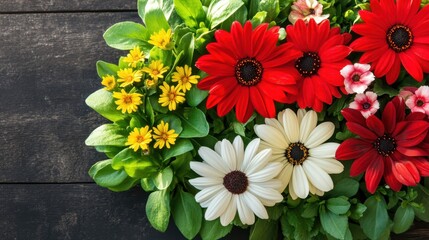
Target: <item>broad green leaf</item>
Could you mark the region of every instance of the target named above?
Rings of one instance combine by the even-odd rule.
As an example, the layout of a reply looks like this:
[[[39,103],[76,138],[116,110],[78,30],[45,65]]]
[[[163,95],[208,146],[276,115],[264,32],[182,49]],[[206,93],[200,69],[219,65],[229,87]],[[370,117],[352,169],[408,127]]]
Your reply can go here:
[[[200,110],[196,108],[191,108],[189,109],[185,109],[183,115],[180,115],[182,122],[183,131],[180,135],[181,138],[185,138],[206,137],[209,132],[209,126],[204,113]]]
[[[267,14],[265,21],[268,22],[274,21],[275,19],[278,15],[280,11],[279,2],[279,0],[259,0],[258,12],[263,11],[265,11]]]
[[[204,146],[211,148],[214,148],[215,144],[219,141],[218,139],[211,135],[207,135],[207,136],[199,138],[193,139],[191,139],[193,144],[195,147],[195,149],[199,149],[199,147]]]
[[[186,152],[186,153],[180,155],[175,158],[172,162],[170,166],[172,167],[175,175],[179,180],[183,180],[183,179],[190,171],[190,162],[193,158],[192,154],[190,152]]]
[[[304,210],[301,215],[302,217],[307,218],[312,218],[317,216],[318,214],[319,207],[319,203],[318,202],[314,202],[312,203],[308,203],[304,205]]]
[[[170,145],[172,146],[169,148],[164,147],[162,151],[162,155],[164,160],[167,160],[173,157],[178,156],[185,153],[190,151],[194,149],[194,148],[190,140],[186,139],[179,139],[181,138],[177,139],[174,145]]]
[[[347,199],[348,198],[342,197],[338,197],[336,198],[331,198],[327,200],[326,205],[327,209],[336,214],[340,214],[339,215],[347,213],[347,212],[350,208],[351,205]]]
[[[158,99],[159,101],[159,97],[156,93],[155,95],[153,95],[148,98],[154,111],[162,113],[166,113],[168,112],[168,108],[167,107],[163,107],[159,104]]]
[[[153,125],[155,120],[155,115],[154,110],[151,103],[148,98],[146,98],[145,105],[145,112],[148,122],[149,120],[150,125]]]
[[[152,177],[150,178],[142,178],[140,183],[142,188],[143,188],[143,190],[147,192],[151,192],[157,189],[156,188],[156,187],[154,183],[153,184],[153,179]]]
[[[147,4],[145,8],[144,22],[145,22],[148,34],[150,35],[159,32],[162,28],[166,31],[170,28],[162,9],[157,1],[158,0],[148,0]]]
[[[115,124],[104,124],[95,129],[86,140],[85,143],[88,146],[97,146],[101,145],[116,146],[125,146],[125,144],[127,140],[127,135],[128,135],[126,131]]]
[[[282,231],[284,232],[284,236],[289,236],[289,238],[298,239],[310,239],[316,235],[317,233],[315,226],[315,218],[305,218],[301,216],[302,212],[301,208],[295,208],[293,209],[288,209],[286,213],[281,216],[280,220],[282,223]]]
[[[352,207],[350,209],[351,214],[350,214],[349,218],[356,220],[359,220],[363,215],[367,208],[364,204],[360,203],[355,204],[357,205],[352,205]]]
[[[97,72],[99,77],[102,78],[107,75],[111,75],[116,76],[117,72],[119,69],[119,67],[117,65],[110,63],[102,61],[97,61],[96,66]]]
[[[249,240],[258,240],[262,239],[269,240],[274,240],[278,239],[277,232],[278,234],[278,222],[276,221],[265,220],[261,219],[257,219],[255,223],[251,228],[250,233]]]
[[[389,219],[386,203],[383,197],[379,195],[373,195],[368,198],[364,203],[367,208],[362,217],[359,221],[362,228],[364,232],[369,238],[374,240],[379,239],[389,226]]]
[[[106,42],[110,47],[115,48],[121,50],[128,50],[133,48],[136,46],[140,46],[143,51],[150,49],[150,45],[146,41],[148,40],[147,29],[142,25],[137,23],[126,21],[127,22],[122,22],[114,24],[114,25],[107,29],[103,36]]]
[[[252,24],[252,26],[257,26],[263,23],[265,20],[267,16],[267,12],[263,11],[259,12],[257,12],[253,17],[251,20]]]
[[[105,153],[109,158],[112,158],[123,149],[123,147],[107,146],[95,146],[96,151]]]
[[[397,234],[403,233],[409,229],[413,223],[415,215],[413,208],[409,205],[408,205],[404,207],[403,206],[399,206],[396,211],[394,217],[394,224],[392,228],[392,231]]]
[[[144,23],[145,8],[148,1],[149,0],[137,0],[137,4],[138,14]]]
[[[385,83],[385,81],[381,79],[376,79],[374,84],[373,91],[379,96],[386,94],[390,96],[388,97],[393,97],[398,95],[399,91],[399,89],[396,89],[389,85]]]
[[[170,193],[165,190],[161,191],[156,191],[151,193],[148,198],[146,205],[146,215],[149,221],[154,228],[159,231],[165,232],[168,226],[170,217]]]
[[[171,65],[174,58],[173,59],[172,51],[162,49],[157,47],[153,47],[150,51],[149,56],[149,61],[160,60],[165,65],[163,66],[167,66],[167,67]]]
[[[270,207],[266,207],[267,212],[270,220],[276,220],[276,221],[280,218],[283,213],[283,210],[284,206],[280,204],[276,204],[275,206]]]
[[[218,26],[219,25],[227,19],[233,14],[244,4],[243,1],[239,0],[213,0],[210,4],[207,11],[207,18],[210,24],[210,29],[212,29]]]
[[[356,224],[350,223],[349,224],[349,228],[354,240],[366,240],[367,238],[360,226]]]
[[[247,17],[248,13],[247,9],[245,5],[242,5],[238,10],[233,13],[235,14],[233,14],[221,24],[220,28],[225,30],[229,32],[232,25],[233,22],[237,21],[243,24],[247,21]]]
[[[194,44],[195,42],[194,35],[191,31],[182,36],[178,43],[176,51],[179,52],[183,51],[184,53],[183,57],[182,58],[179,62],[182,66],[186,64],[187,65],[191,67],[192,67],[193,57],[195,45]]]
[[[86,104],[93,109],[98,113],[107,119],[114,122],[120,120],[124,119],[125,115],[120,112],[120,111],[116,109],[117,107],[112,96],[112,93],[108,91],[103,89],[99,89],[87,97],[85,101]]]
[[[139,179],[128,177],[118,185],[110,187],[108,187],[108,189],[115,192],[119,192],[126,191],[130,189],[136,185],[138,183]]]
[[[190,106],[195,107],[205,100],[208,95],[208,91],[198,89],[196,86],[193,86],[190,90],[186,92],[186,100],[187,102]]]
[[[343,215],[338,215],[328,210],[323,206],[321,206],[319,210],[319,215],[321,224],[324,230],[329,234],[334,237],[338,239],[344,239],[346,235],[346,232],[348,228],[348,220],[347,216]]]
[[[89,174],[94,180],[97,184],[103,187],[113,187],[120,184],[127,178],[127,174],[122,170],[118,171],[113,169],[111,166],[111,160],[106,160],[95,163],[91,168],[90,167]]]
[[[153,1],[149,0],[138,0],[137,5],[138,10],[138,14],[144,23],[144,17],[147,4],[158,4],[157,6],[161,8],[163,12],[166,19],[169,19],[174,9],[173,0],[157,0]]]
[[[245,137],[245,128],[243,124],[238,122],[233,122],[232,125],[234,132],[235,133],[241,136]]]
[[[175,223],[178,228],[183,235],[188,239],[193,239],[197,235],[201,228],[201,224],[203,216],[202,215],[202,209],[196,201],[193,195],[187,192],[185,192],[181,189],[179,189],[174,197],[171,202],[172,208],[172,215]]]
[[[232,229],[233,225],[231,224],[227,226],[222,226],[219,219],[215,219],[217,220],[209,221],[203,221],[200,233],[203,240],[214,240],[219,239],[227,235]]]
[[[205,18],[205,13],[202,7],[201,1],[199,0],[174,0],[174,6],[177,13],[183,20],[185,24],[189,27],[193,28],[197,28],[199,24],[199,22],[204,22]]]
[[[154,159],[149,155],[143,155],[139,152],[135,152],[131,148],[126,148],[115,156],[112,160],[113,161],[112,166],[115,169],[119,169],[123,168],[127,174],[131,177],[138,178],[146,178],[152,176],[158,172],[158,165]]]
[[[153,182],[155,186],[156,186],[158,190],[162,190],[167,189],[170,185],[173,179],[173,172],[171,168],[169,166],[161,171],[153,178]]]
[[[156,122],[159,124],[161,123],[161,120],[164,121],[165,124],[168,123],[168,128],[170,129],[174,129],[175,131],[175,133],[179,134],[181,133],[183,129],[182,127],[182,123],[179,117],[176,116],[171,114],[167,114],[167,115],[160,116],[162,117]]]

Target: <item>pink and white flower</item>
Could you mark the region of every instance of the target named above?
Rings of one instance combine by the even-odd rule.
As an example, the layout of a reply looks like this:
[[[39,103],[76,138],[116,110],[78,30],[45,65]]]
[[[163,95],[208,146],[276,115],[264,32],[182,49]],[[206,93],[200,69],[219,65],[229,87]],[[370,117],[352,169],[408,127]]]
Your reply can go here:
[[[289,21],[293,24],[299,19],[301,19],[308,23],[310,19],[314,19],[318,24],[324,20],[329,18],[329,14],[322,15],[323,9],[323,5],[321,4],[316,0],[299,0],[295,2],[294,2],[292,6],[291,7],[291,11],[288,17]]]
[[[367,118],[372,115],[376,113],[379,108],[379,103],[377,99],[377,95],[373,92],[367,91],[369,92],[358,94],[356,95],[353,102],[351,103],[350,103],[349,107],[353,109],[359,110],[365,118]]]
[[[410,97],[414,95],[414,94],[418,88],[414,87],[406,87],[402,88],[398,95],[400,97],[404,99],[405,100],[406,100]]]
[[[419,112],[424,113],[429,116],[429,86],[420,86],[414,93],[414,94],[407,98],[406,103],[405,101],[406,106],[410,108],[412,112]]]
[[[344,83],[346,91],[350,94],[357,93],[362,94],[375,79],[374,74],[370,70],[371,66],[368,64],[364,64],[356,63],[352,65],[346,65],[340,72],[344,79]]]

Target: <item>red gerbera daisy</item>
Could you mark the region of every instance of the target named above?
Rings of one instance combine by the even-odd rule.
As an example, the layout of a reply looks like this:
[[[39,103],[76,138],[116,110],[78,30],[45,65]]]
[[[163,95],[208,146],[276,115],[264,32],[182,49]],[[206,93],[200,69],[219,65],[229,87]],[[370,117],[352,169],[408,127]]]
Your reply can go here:
[[[419,11],[421,0],[395,0],[387,0],[383,1],[371,0],[370,5],[371,11],[363,10],[359,11],[359,14],[364,23],[352,25],[352,30],[363,36],[353,42],[351,46],[353,50],[364,52],[360,59],[360,63],[371,63],[375,76],[379,77],[386,76],[387,84],[393,84],[397,79],[402,65],[411,76],[418,81],[422,81],[423,77],[423,72],[429,72],[429,29],[427,26],[429,19],[429,7],[427,6]]]
[[[346,58],[350,53],[352,49],[344,45],[351,39],[350,34],[340,34],[340,28],[330,28],[330,24],[328,20],[324,21],[319,25],[311,18],[307,25],[303,20],[298,20],[295,25],[291,25],[286,28],[287,34],[287,41],[292,43],[296,49],[303,52],[303,56],[297,59],[290,67],[295,77],[299,79],[297,82],[299,91],[297,101],[300,108],[310,107],[319,113],[323,108],[323,103],[332,104],[332,96],[339,98],[341,97],[339,87],[344,88],[344,79],[340,73],[341,68],[351,63]]]
[[[429,153],[421,146],[425,146],[425,137],[427,136],[429,128],[429,122],[425,119],[425,115],[421,113],[412,113],[407,116],[405,114],[405,105],[403,100],[398,97],[396,97],[386,105],[381,119],[374,115],[370,115],[366,120],[359,111],[350,108],[342,110],[343,115],[347,121],[347,126],[350,131],[358,135],[360,138],[353,138],[345,140],[337,149],[336,156],[337,160],[345,160],[356,159],[353,163],[350,170],[350,176],[357,176],[365,171],[365,180],[367,189],[371,193],[375,192],[383,175],[387,184],[395,191],[399,191],[402,185],[411,186],[415,186],[420,180],[420,176],[429,176],[429,163],[428,159]]]
[[[207,102],[207,108],[211,108],[217,105],[217,112],[219,116],[224,116],[235,106],[237,119],[241,122],[245,122],[250,118],[255,108],[258,113],[267,118],[273,118],[276,114],[274,102],[290,103],[295,101],[297,92],[296,81],[293,76],[285,72],[287,64],[300,56],[300,52],[293,49],[291,44],[287,43],[277,46],[279,26],[268,29],[268,24],[261,24],[253,30],[251,22],[246,22],[243,28],[239,22],[234,22],[231,27],[231,33],[220,29],[215,34],[216,41],[207,45],[208,54],[204,55],[197,60],[196,66],[209,75],[198,83],[198,88],[209,91]]]

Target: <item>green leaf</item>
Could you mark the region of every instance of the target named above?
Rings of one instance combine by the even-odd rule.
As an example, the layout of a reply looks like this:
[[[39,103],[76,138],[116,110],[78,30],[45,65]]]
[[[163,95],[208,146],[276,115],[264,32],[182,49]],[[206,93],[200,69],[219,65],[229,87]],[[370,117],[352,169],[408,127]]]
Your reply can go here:
[[[233,22],[237,21],[243,24],[247,21],[248,12],[246,6],[244,5],[242,5],[238,10],[233,13],[235,14],[233,14],[220,25],[220,28],[225,30],[229,32],[232,25]]]
[[[148,198],[146,205],[146,215],[149,221],[154,228],[159,231],[165,232],[168,226],[170,217],[170,197],[169,193],[165,190],[161,191],[156,191],[151,193]]]
[[[308,203],[304,205],[304,210],[301,215],[302,217],[307,218],[312,218],[317,216],[318,214],[319,207],[319,203],[318,202],[314,202],[312,203]]]
[[[160,48],[156,47],[154,47],[150,50],[149,57],[149,62],[157,60],[161,60],[165,67],[166,65],[167,67],[171,65],[174,58],[173,59],[173,55],[172,51],[168,50],[164,50]]]
[[[183,115],[180,115],[182,122],[183,130],[180,135],[181,138],[187,138],[204,137],[208,135],[209,131],[209,126],[204,113],[200,110],[196,108],[192,108],[188,109],[185,109]]]
[[[147,29],[148,34],[150,35],[159,32],[162,28],[166,31],[170,28],[162,9],[158,3],[157,4],[157,0],[148,0],[148,2],[145,8],[144,22],[145,22]]]
[[[274,240],[278,239],[277,233],[278,231],[278,225],[277,221],[273,221],[260,219],[257,219],[255,223],[251,228],[250,233],[249,240],[258,240],[263,239],[270,240],[270,239]]]
[[[363,215],[367,208],[364,204],[360,203],[355,204],[357,205],[352,205],[351,209],[350,210],[351,213],[349,217],[352,219],[357,220],[359,220]]]
[[[233,225],[231,224],[227,226],[222,226],[219,219],[217,219],[213,221],[203,221],[200,233],[203,240],[214,240],[219,239],[227,235],[232,229]]]
[[[212,29],[216,27],[226,20],[227,19],[233,14],[244,4],[243,1],[239,0],[213,0],[210,4],[208,8],[207,14],[207,18],[210,23],[210,29]]]
[[[394,218],[394,224],[392,228],[393,232],[397,234],[403,233],[409,229],[413,223],[415,215],[413,208],[409,205],[408,205],[404,207],[403,206],[399,206],[395,213]]]
[[[159,104],[158,99],[159,99],[159,95],[155,94],[156,95],[153,95],[148,98],[154,111],[162,113],[166,113],[168,112],[168,108],[167,107],[163,107]]]
[[[167,167],[158,173],[158,174],[153,180],[154,185],[156,186],[158,190],[162,190],[167,189],[170,185],[173,179],[173,172],[171,168],[169,167]]]
[[[197,235],[201,228],[202,216],[202,209],[196,201],[193,195],[187,192],[185,192],[180,188],[176,193],[176,194],[172,200],[172,215],[175,223],[178,228],[183,235],[188,239],[193,239]]]
[[[245,129],[244,124],[238,122],[234,122],[233,121],[232,126],[234,130],[234,134],[235,133],[241,136],[245,137]]]
[[[147,29],[142,25],[134,22],[126,21],[127,22],[122,22],[114,24],[114,25],[107,29],[103,36],[106,42],[110,47],[115,48],[121,50],[128,50],[133,48],[136,46],[141,46],[142,50],[145,51],[149,50],[152,47],[146,42],[148,38]]]
[[[167,160],[173,157],[178,156],[185,153],[190,151],[194,149],[194,148],[190,140],[186,139],[177,139],[174,145],[170,145],[172,146],[169,148],[164,148],[162,152],[163,159],[166,160]]]
[[[184,54],[182,58],[179,62],[181,65],[185,65],[192,66],[195,43],[194,35],[191,31],[182,36],[179,41],[177,47],[177,52],[182,52],[183,50]]]
[[[379,96],[386,94],[390,96],[388,97],[393,97],[398,95],[399,91],[400,90],[396,89],[389,85],[385,83],[385,81],[381,79],[376,79],[375,82],[373,89],[374,92]]]
[[[426,211],[420,212],[421,211],[416,211],[415,214],[420,220],[427,222],[429,222],[429,190],[425,187],[419,184],[416,190],[417,190],[418,195],[414,202],[418,203],[422,204],[422,205],[425,210]]]
[[[205,13],[202,7],[201,1],[199,0],[174,0],[174,6],[177,13],[183,20],[185,24],[189,27],[193,28],[197,28],[199,24],[199,22],[204,22],[205,18]]]
[[[94,180],[97,184],[103,187],[112,187],[120,184],[127,178],[127,174],[123,171],[122,170],[118,171],[113,169],[111,165],[112,160],[103,160],[105,161],[100,161],[96,163],[90,168],[89,173],[89,174]]]
[[[275,204],[277,205],[270,207],[266,207],[267,212],[270,220],[278,220],[281,216],[283,213],[283,205],[279,204]]]
[[[180,155],[175,158],[172,162],[170,166],[172,167],[175,175],[179,180],[183,180],[184,177],[189,173],[190,169],[190,162],[193,158],[192,154],[190,152],[186,152],[186,153]]]
[[[111,75],[116,76],[117,72],[119,69],[119,67],[117,65],[110,63],[102,61],[97,61],[96,65],[98,76],[101,78],[107,75]]]
[[[128,177],[118,185],[112,186],[107,188],[110,190],[115,192],[119,192],[126,191],[130,189],[136,185],[138,183],[139,179]]]
[[[138,14],[143,21],[144,22],[145,21],[144,17],[147,5],[150,4],[150,5],[157,4],[157,7],[161,8],[163,12],[166,19],[168,19],[170,18],[172,14],[174,9],[173,0],[138,0],[137,5],[138,10]]]
[[[259,12],[257,12],[253,17],[251,20],[252,24],[252,26],[257,26],[263,23],[265,20],[267,16],[267,12],[263,11]]]
[[[349,228],[354,240],[366,240],[367,238],[360,226],[356,224],[350,223],[349,224]]]
[[[350,203],[347,199],[346,197],[338,197],[336,198],[331,198],[327,200],[326,205],[327,209],[336,214],[340,214],[339,215],[347,213],[347,212],[350,208],[351,204]]]
[[[268,22],[274,21],[275,19],[278,15],[280,11],[279,2],[279,0],[259,0],[258,12],[259,11],[265,11],[267,14],[265,21]]]
[[[386,203],[383,197],[378,195],[373,195],[368,198],[364,203],[367,208],[362,217],[359,221],[362,228],[365,234],[371,239],[375,240],[380,238],[382,234],[386,231],[386,228],[389,228],[389,219]]]
[[[315,218],[306,218],[302,217],[302,208],[295,208],[293,209],[288,209],[286,213],[284,213],[280,219],[282,226],[282,231],[284,235],[290,238],[295,239],[310,239],[317,234],[314,222]]]
[[[115,169],[119,169],[123,168],[127,174],[131,177],[138,178],[146,178],[152,176],[158,172],[158,165],[154,159],[149,155],[143,155],[138,152],[134,152],[131,148],[126,148],[115,156],[112,160],[113,161],[112,166]]]
[[[114,122],[117,121],[124,119],[125,115],[116,109],[117,107],[112,96],[112,93],[108,91],[103,89],[99,89],[90,95],[86,98],[85,102],[88,106],[107,119]]]
[[[144,23],[145,8],[148,1],[149,0],[137,0],[137,4],[138,14]]]
[[[332,236],[338,239],[345,239],[347,228],[348,230],[348,220],[347,216],[343,215],[338,215],[328,210],[323,206],[321,206],[319,210],[319,214],[321,223],[322,226],[325,231]]]
[[[169,129],[174,129],[175,131],[175,133],[179,134],[183,131],[181,119],[176,116],[171,114],[167,114],[167,115],[160,116],[162,117],[157,121],[159,125],[160,121],[161,123],[161,120],[165,122],[163,123],[168,123]]]
[[[218,139],[211,135],[207,135],[207,136],[199,138],[193,139],[191,139],[195,147],[195,149],[197,149],[202,146],[205,146],[210,148],[214,148],[215,145],[218,141]]]
[[[101,145],[116,146],[125,146],[125,144],[127,140],[127,135],[126,131],[115,124],[104,124],[95,129],[86,140],[85,143],[88,146],[97,146]]]
[[[143,190],[147,192],[151,192],[157,189],[156,188],[156,187],[154,183],[153,182],[153,178],[142,178],[140,183]]]
[[[193,86],[190,90],[186,92],[186,100],[189,105],[193,107],[194,107],[198,106],[201,102],[205,100],[208,95],[208,91],[198,89],[196,86]]]

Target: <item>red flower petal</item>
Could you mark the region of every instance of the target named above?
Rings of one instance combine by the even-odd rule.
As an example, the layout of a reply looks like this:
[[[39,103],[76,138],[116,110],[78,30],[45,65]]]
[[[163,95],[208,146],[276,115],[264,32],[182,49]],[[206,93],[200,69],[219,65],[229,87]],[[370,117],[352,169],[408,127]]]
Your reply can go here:
[[[375,158],[377,158],[382,157],[373,149],[372,149],[368,151],[363,155],[355,160],[354,161],[351,166],[350,171],[350,175],[353,177],[357,176],[364,172]]]
[[[396,109],[393,103],[392,102],[388,102],[383,112],[382,117],[382,122],[383,122],[385,127],[385,131],[390,134],[392,134],[396,127]]]
[[[379,136],[383,136],[385,132],[385,130],[383,122],[374,115],[372,115],[367,118],[366,123],[368,127],[371,131],[375,133]]]
[[[372,194],[376,191],[377,188],[384,173],[384,162],[381,156],[379,155],[371,161],[367,169],[366,168],[365,178],[366,186],[368,191]]]
[[[407,186],[416,186],[417,184],[420,180],[420,176],[418,171],[415,165],[410,161],[395,159],[393,162],[393,172],[396,177],[398,181]]]
[[[347,122],[346,125],[349,130],[353,133],[358,135],[365,139],[367,139],[371,141],[373,141],[379,137],[376,134],[365,127],[359,124],[352,122]]]
[[[348,108],[344,109],[341,112],[344,118],[349,122],[353,122],[360,125],[365,126],[366,126],[366,120],[360,112],[360,111],[354,109]],[[384,118],[383,121],[384,123]]]
[[[405,52],[404,52],[400,54],[399,55],[401,62],[408,73],[415,79],[420,82],[423,80],[423,72],[421,67],[418,61],[414,58]]]
[[[413,162],[414,166],[415,165],[419,172],[421,176],[425,177],[429,177],[429,160],[426,158],[413,158],[412,162]]]
[[[335,158],[339,160],[346,160],[355,159],[361,157],[371,149],[373,148],[372,144],[361,139],[354,138],[350,138],[341,143],[336,152]]]
[[[402,185],[396,178],[393,172],[393,162],[391,158],[389,157],[384,158],[385,162],[384,162],[385,164],[384,179],[389,186],[389,187],[395,191],[399,191],[401,189]]]

